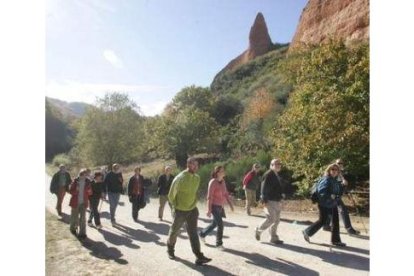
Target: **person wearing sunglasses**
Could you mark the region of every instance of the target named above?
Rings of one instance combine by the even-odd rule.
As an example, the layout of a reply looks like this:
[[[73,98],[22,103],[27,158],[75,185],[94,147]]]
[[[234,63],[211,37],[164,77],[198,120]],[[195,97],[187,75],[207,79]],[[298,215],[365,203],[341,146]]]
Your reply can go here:
[[[339,228],[338,207],[338,202],[342,193],[343,186],[342,186],[340,181],[338,181],[338,176],[340,172],[340,167],[334,163],[329,165],[325,171],[324,176],[320,180],[318,184],[317,191],[319,199],[318,205],[319,211],[319,219],[304,230],[303,231],[304,239],[310,244],[310,237],[314,235],[318,230],[320,230],[330,215],[332,215],[332,223],[333,225],[331,233],[331,243],[336,246],[343,247],[347,245],[341,242]]]
[[[347,206],[346,206],[341,198],[339,198],[338,203],[338,209],[339,213],[341,216],[344,226],[346,229],[349,235],[356,235],[360,234],[360,232],[354,229],[351,223],[351,222]],[[343,159],[337,159],[335,162],[338,166],[340,170],[339,172],[338,179],[342,183],[344,192],[350,185],[351,180],[351,176],[347,173],[345,171],[344,164],[342,160]],[[326,231],[331,231],[332,227],[330,226],[331,222],[331,217],[329,216],[324,225],[323,228]]]

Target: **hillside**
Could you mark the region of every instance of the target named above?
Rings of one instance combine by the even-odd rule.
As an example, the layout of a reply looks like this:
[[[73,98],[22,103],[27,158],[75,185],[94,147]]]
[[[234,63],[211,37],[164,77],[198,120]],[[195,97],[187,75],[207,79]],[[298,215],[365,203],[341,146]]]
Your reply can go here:
[[[282,83],[281,75],[278,71],[277,65],[281,60],[285,58],[288,47],[285,45],[280,45],[279,48],[237,67],[233,70],[223,72],[217,75],[211,85],[211,89],[212,93],[218,96],[231,95],[245,103],[246,99],[253,95],[256,90],[263,87],[267,89],[275,98],[280,103],[285,104],[290,87]]]
[[[91,106],[91,105],[81,102],[68,102],[57,99],[46,97],[46,101],[47,99],[52,105],[58,109],[64,118],[69,118],[67,119],[73,118],[77,118],[82,117],[85,112],[87,107]]]

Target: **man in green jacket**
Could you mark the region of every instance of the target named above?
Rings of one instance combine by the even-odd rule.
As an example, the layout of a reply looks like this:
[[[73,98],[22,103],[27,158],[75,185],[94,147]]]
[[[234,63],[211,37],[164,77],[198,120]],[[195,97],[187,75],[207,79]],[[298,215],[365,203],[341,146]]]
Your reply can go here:
[[[71,184],[72,180],[70,175],[66,170],[66,168],[64,164],[59,165],[59,171],[54,174],[51,181],[50,188],[50,192],[57,195],[57,202],[56,209],[58,213],[59,216],[62,216],[62,203],[66,192],[69,191],[69,185]]]
[[[200,182],[200,177],[195,173],[198,169],[198,163],[196,159],[192,157],[187,159],[187,169],[178,174],[173,181],[168,195],[168,199],[172,206],[174,215],[167,242],[168,252],[169,259],[175,259],[174,249],[178,235],[183,224],[186,223],[186,227],[193,253],[196,255],[196,259],[195,263],[198,265],[202,265],[211,261],[211,259],[204,256],[200,249],[200,243],[197,231],[197,225],[199,213],[197,206],[197,193]]]

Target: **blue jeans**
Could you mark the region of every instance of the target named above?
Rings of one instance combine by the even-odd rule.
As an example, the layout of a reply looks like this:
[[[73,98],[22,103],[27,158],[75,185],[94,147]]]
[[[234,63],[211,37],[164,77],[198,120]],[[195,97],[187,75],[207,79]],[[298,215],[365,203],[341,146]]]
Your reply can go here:
[[[222,240],[223,236],[223,231],[224,227],[222,218],[226,216],[225,215],[223,207],[218,205],[212,205],[212,210],[213,220],[207,227],[200,231],[200,235],[201,237],[205,237],[212,231],[217,227],[218,227],[217,231],[216,240],[216,246],[219,246],[223,244]]]
[[[120,194],[118,193],[116,193],[108,192],[108,197],[110,208],[110,214],[111,222],[114,222],[115,220],[115,212],[120,198]]]

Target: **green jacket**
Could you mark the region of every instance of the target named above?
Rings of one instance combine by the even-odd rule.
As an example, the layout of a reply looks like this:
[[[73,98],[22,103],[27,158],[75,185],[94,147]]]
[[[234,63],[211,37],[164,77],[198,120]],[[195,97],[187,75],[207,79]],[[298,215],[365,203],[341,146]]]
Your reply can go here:
[[[187,211],[191,210],[195,208],[197,203],[197,192],[199,187],[200,181],[200,177],[196,174],[189,173],[187,170],[184,170],[175,177],[171,185],[170,192],[169,190],[168,196],[169,202],[172,204],[173,208],[182,211]]]

